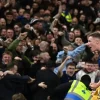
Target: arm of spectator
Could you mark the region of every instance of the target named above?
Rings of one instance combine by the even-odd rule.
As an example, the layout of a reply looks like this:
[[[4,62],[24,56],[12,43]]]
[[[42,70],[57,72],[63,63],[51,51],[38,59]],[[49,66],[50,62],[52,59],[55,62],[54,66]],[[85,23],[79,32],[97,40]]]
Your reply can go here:
[[[73,57],[77,57],[76,56],[81,53],[85,50],[86,46],[87,45],[83,44],[82,45],[78,47],[74,50],[70,52],[72,54],[69,56]]]
[[[38,83],[36,79],[36,81],[34,85],[33,83],[30,87],[31,91],[35,92],[34,93],[39,90],[42,89],[46,89],[47,87],[47,85],[43,82]]]
[[[5,8],[9,6],[10,6],[10,0],[3,0],[0,2],[4,2],[4,6]]]
[[[94,22],[92,23],[97,24],[100,22],[100,18],[96,18]]]
[[[35,81],[35,79],[30,77],[29,76],[30,80],[29,79],[28,83],[31,83]]]
[[[11,80],[13,82],[17,82],[22,84],[31,83],[32,80],[35,81],[35,79],[33,79],[26,75],[22,76],[18,75],[13,74],[15,75],[12,74],[8,74],[10,75],[7,75],[3,78]]]
[[[23,59],[25,63],[26,61],[30,66],[32,63],[28,57],[27,56],[23,56],[22,59],[22,61]]]
[[[85,63],[86,62],[82,62],[80,60],[76,66],[76,68],[81,69],[82,68],[86,68]]]
[[[9,6],[10,5],[8,1],[4,6],[5,8]]]
[[[100,81],[97,83],[90,83],[90,85],[91,89],[95,89],[99,87],[100,85]]]
[[[38,84],[38,87],[40,87],[44,89],[48,87],[47,86],[44,82],[42,82]]]
[[[54,20],[51,25],[50,27],[51,31],[53,28],[57,23],[61,15],[62,11],[61,1],[57,1],[59,2],[59,7],[58,12],[54,17],[53,16]]]
[[[71,59],[70,55],[69,57],[68,55],[67,57],[58,68],[58,73],[57,74],[60,78],[63,74],[62,71],[67,60]]]
[[[33,14],[33,8],[31,8],[30,13],[32,16]]]
[[[53,32],[53,27],[57,24],[58,20],[59,19],[54,19],[50,26],[50,28]]]
[[[7,50],[15,50],[20,41],[20,40],[17,39],[15,40],[8,46]]]
[[[20,33],[19,37],[10,44],[7,49],[10,50],[15,50],[20,41],[24,39],[27,35],[27,32],[23,32],[25,33]]]
[[[15,74],[11,71],[8,70],[4,72],[3,75],[6,76],[8,74],[14,75]]]
[[[85,32],[86,34],[87,32],[86,28],[83,28],[80,24],[80,29],[85,36]]]
[[[99,82],[100,78],[100,70],[95,71],[97,72],[95,80],[95,82]]]
[[[31,26],[28,24],[27,23],[24,27],[25,29],[30,30],[31,30]]]
[[[59,31],[59,35],[61,36],[61,41],[62,45],[70,45],[71,44],[65,37],[65,35],[66,31],[62,32]]]
[[[64,53],[64,51],[59,51],[61,52],[58,52],[57,56],[56,63],[62,63],[62,57]]]
[[[8,47],[9,43],[10,45],[13,40],[14,39],[9,38],[5,40],[3,45],[6,47]]]
[[[0,78],[1,80],[4,76],[4,74],[1,70],[0,72]]]
[[[23,59],[17,56],[13,59],[16,60],[22,61],[21,60]]]
[[[0,79],[5,78],[3,77],[7,75],[8,74],[13,75],[15,74],[11,71],[8,70],[4,72],[0,71]]]
[[[58,13],[52,18],[56,19],[59,19],[61,15],[62,11],[62,8],[61,1],[57,1],[59,2],[59,6]]]

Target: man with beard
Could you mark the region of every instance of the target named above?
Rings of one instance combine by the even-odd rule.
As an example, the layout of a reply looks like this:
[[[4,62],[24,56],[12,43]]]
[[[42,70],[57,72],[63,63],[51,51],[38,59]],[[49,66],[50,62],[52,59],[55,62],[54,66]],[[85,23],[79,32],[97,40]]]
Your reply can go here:
[[[50,47],[49,53],[51,57],[51,60],[56,61],[56,57],[58,52],[58,48],[56,43],[52,43],[52,45]]]

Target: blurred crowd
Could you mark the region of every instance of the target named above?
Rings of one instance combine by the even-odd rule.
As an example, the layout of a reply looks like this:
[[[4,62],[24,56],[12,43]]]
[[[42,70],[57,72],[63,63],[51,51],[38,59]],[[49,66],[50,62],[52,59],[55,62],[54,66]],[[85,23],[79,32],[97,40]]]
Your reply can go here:
[[[64,84],[69,83],[75,80],[81,81],[82,77],[85,75],[89,75],[90,79],[91,79],[90,83],[99,82],[100,78],[100,51],[96,50],[92,50],[96,48],[87,46],[88,38],[89,35],[95,32],[100,32],[100,0],[0,0],[0,100],[71,100],[69,99],[64,99],[68,91],[70,86],[68,85],[59,89],[55,92],[56,87]],[[85,85],[91,90],[87,85],[87,82]],[[97,45],[100,47],[100,44]],[[89,80],[84,80],[87,81]],[[83,99],[86,100],[88,99]]]

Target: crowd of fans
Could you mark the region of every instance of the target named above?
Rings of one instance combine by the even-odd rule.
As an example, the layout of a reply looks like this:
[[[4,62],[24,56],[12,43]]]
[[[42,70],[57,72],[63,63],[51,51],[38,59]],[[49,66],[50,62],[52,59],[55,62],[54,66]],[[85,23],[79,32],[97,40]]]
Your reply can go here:
[[[70,82],[73,80],[81,80],[82,76],[89,75],[92,83],[100,81],[100,69],[99,71],[100,63],[100,58],[99,51],[92,52],[89,47],[86,46],[88,35],[94,32],[100,32],[100,0],[0,0],[0,100],[50,100],[64,100],[65,95],[68,91],[67,90],[63,92],[58,91],[54,99],[52,96],[55,88],[60,85],[66,83]]]

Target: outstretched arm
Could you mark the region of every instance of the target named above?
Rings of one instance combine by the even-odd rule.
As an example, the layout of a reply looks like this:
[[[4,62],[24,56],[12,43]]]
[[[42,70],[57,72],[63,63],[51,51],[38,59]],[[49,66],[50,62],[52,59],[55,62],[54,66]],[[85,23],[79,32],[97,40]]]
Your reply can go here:
[[[56,74],[60,77],[61,77],[63,73],[62,72],[62,71],[67,60],[71,59],[70,55],[69,57],[68,55],[67,57],[63,62],[58,68],[58,73]]]
[[[91,89],[95,89],[99,87],[100,85],[100,81],[97,83],[90,83],[90,85]]]
[[[71,52],[71,56],[74,57],[75,57],[84,51],[86,47],[86,44],[82,44],[82,45],[78,47],[74,50]]]

